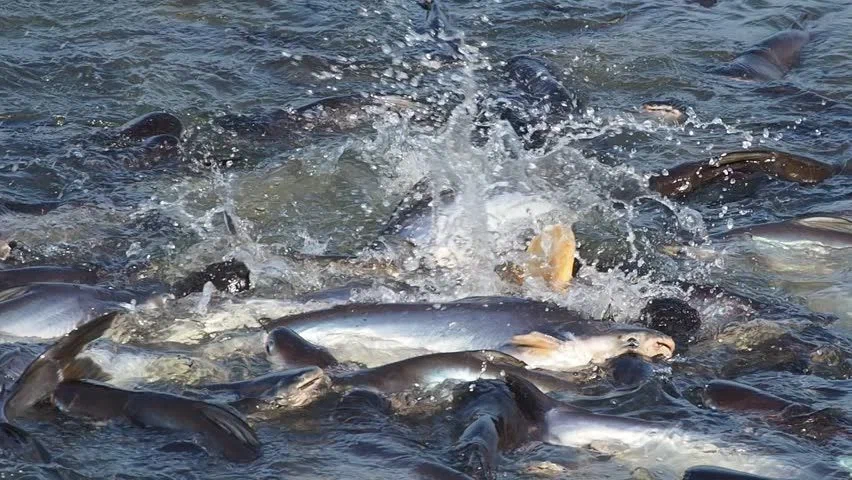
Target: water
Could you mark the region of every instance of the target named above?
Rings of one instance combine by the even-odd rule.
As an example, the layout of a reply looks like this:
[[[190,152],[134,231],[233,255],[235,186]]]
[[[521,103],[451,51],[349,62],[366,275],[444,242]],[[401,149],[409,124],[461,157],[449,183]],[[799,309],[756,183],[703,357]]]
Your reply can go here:
[[[802,279],[782,270],[754,267],[744,258],[680,261],[659,252],[659,245],[695,242],[735,227],[817,213],[849,213],[852,189],[841,175],[810,188],[772,180],[720,202],[718,190],[681,201],[664,200],[644,188],[646,174],[740,148],[776,148],[840,165],[849,159],[850,83],[852,5],[836,0],[808,3],[808,26],[816,35],[783,83],[838,101],[828,105],[809,96],[760,92],[757,85],[727,80],[704,72],[793,22],[804,10],[795,2],[722,1],[710,8],[674,0],[655,3],[604,0],[591,5],[553,1],[447,1],[444,5],[463,59],[446,59],[453,49],[424,33],[425,11],[411,0],[345,3],[316,0],[294,2],[118,1],[105,8],[95,3],[8,2],[0,8],[0,81],[1,201],[62,205],[44,215],[3,212],[0,235],[32,248],[28,263],[97,264],[106,283],[123,286],[142,277],[168,281],[225,257],[237,257],[251,268],[255,289],[236,298],[209,291],[176,303],[158,315],[131,317],[111,335],[115,341],[172,341],[157,368],[134,363],[135,383],[178,389],[183,383],[257,375],[270,369],[251,342],[231,329],[256,326],[256,319],[321,307],[300,303],[293,296],[359,278],[379,278],[378,286],[359,291],[354,299],[374,301],[447,300],[467,295],[507,293],[555,300],[594,315],[631,321],[648,298],[675,292],[664,280],[687,279],[716,283],[774,305],[743,316],[712,300],[701,309],[705,321],[698,343],[672,363],[672,383],[683,393],[720,374],[820,408],[836,407],[849,414],[850,295],[852,288],[848,265]],[[87,478],[395,478],[412,476],[411,458],[449,464],[448,449],[461,429],[446,414],[397,416],[360,429],[331,420],[332,401],[255,422],[265,456],[249,466],[156,450],[179,436],[117,424],[99,426],[51,414],[23,422],[67,468]],[[471,142],[477,93],[510,92],[499,63],[521,53],[546,57],[565,71],[590,108],[548,153],[528,151],[505,123],[491,129],[483,141]],[[848,435],[815,440],[753,417],[712,413],[681,399],[673,401],[652,386],[650,392],[590,397],[587,407],[637,416],[683,420],[723,445],[820,471],[817,477],[849,477],[840,463],[850,450]],[[351,254],[373,240],[401,196],[424,175],[460,193],[456,209],[440,218],[429,247],[418,252],[432,268],[428,274],[410,264],[392,278],[420,288],[413,293],[383,286],[383,272],[293,260],[287,252]],[[212,125],[224,113],[250,113],[297,106],[319,98],[361,92],[408,94],[452,110],[446,121],[431,125],[388,113],[344,134],[290,132],[280,138],[233,137]],[[625,268],[602,273],[587,267],[571,291],[557,295],[535,284],[512,290],[491,271],[507,251],[518,250],[518,234],[557,221],[575,224],[582,259]],[[627,478],[637,463],[593,452],[533,443],[505,453],[499,478],[529,478],[529,470],[550,461],[555,477]],[[142,164],[139,149],[114,147],[107,131],[140,114],[163,109],[176,113],[187,127],[180,161]],[[502,190],[524,194],[557,208],[512,219],[490,232],[479,198]],[[672,97],[694,110],[684,126],[667,125],[637,112],[643,101]],[[679,478],[650,454],[639,462],[659,478]],[[828,342],[839,351],[839,361],[806,363]],[[4,475],[14,478],[42,469],[3,461]],[[195,371],[174,355],[211,360]],[[834,323],[820,323],[810,310],[838,316]],[[236,232],[230,234],[222,212],[231,214]]]

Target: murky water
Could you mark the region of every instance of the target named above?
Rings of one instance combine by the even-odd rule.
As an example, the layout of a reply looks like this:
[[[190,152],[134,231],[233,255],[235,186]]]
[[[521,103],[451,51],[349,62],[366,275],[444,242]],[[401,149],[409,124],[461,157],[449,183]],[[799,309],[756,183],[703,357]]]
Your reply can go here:
[[[3,209],[0,238],[13,239],[30,249],[7,262],[97,265],[104,283],[122,287],[150,278],[168,282],[210,263],[234,257],[250,266],[254,288],[242,294],[191,295],[157,312],[126,316],[110,338],[94,345],[92,357],[111,364],[118,384],[180,391],[189,384],[255,376],[270,370],[257,335],[241,336],[261,319],[322,307],[324,303],[303,303],[296,296],[358,279],[377,280],[351,298],[366,301],[442,301],[472,295],[509,294],[553,300],[597,317],[633,322],[649,298],[683,294],[670,283],[679,279],[716,285],[764,303],[745,314],[715,298],[698,305],[704,322],[697,341],[657,374],[662,378],[629,393],[599,389],[563,397],[596,411],[683,422],[714,442],[721,454],[664,445],[632,458],[533,442],[505,452],[498,478],[533,478],[535,468],[554,478],[629,478],[636,467],[646,467],[654,478],[677,478],[689,464],[714,463],[785,477],[787,465],[807,468],[795,478],[849,478],[839,461],[852,450],[848,433],[825,437],[808,433],[813,424],[787,429],[759,416],[721,414],[697,406],[689,392],[716,376],[734,379],[808,405],[851,413],[852,273],[848,252],[810,250],[779,255],[771,246],[711,244],[718,254],[682,259],[664,254],[661,245],[696,243],[734,228],[809,214],[852,214],[852,187],[843,175],[809,187],[765,178],[723,194],[718,188],[680,200],[663,199],[646,188],[649,173],[742,148],[774,148],[841,165],[850,158],[852,5],[837,0],[801,3],[722,0],[710,9],[691,2],[446,0],[452,41],[438,41],[425,31],[426,13],[414,0],[345,3],[310,0],[292,2],[188,0],[125,2],[17,2],[0,5],[0,144],[0,205],[51,206],[43,216]],[[345,424],[332,415],[333,398],[311,406],[251,420],[263,444],[263,458],[248,465],[157,449],[182,435],[118,424],[96,425],[46,410],[21,423],[59,457],[50,469],[2,460],[3,477],[50,476],[50,470],[102,478],[411,478],[419,461],[454,466],[448,450],[463,428],[442,403],[428,415],[407,412]],[[534,54],[554,62],[586,101],[587,109],[547,151],[528,150],[506,122],[476,136],[478,97],[514,94],[501,64],[516,54]],[[288,129],[275,136],[236,135],[216,125],[225,114],[260,114],[326,97],[363,92],[406,95],[442,113],[442,122],[424,122],[403,113],[376,113],[363,126],[338,133]],[[426,271],[407,261],[394,273],[292,258],[292,253],[355,254],[375,239],[398,202],[423,176],[458,193],[454,207],[438,211],[432,238],[417,254],[433,267]],[[587,267],[567,293],[556,294],[533,282],[521,288],[507,286],[492,271],[527,232],[555,222],[573,223]],[[705,72],[792,23],[805,11],[814,39],[804,47],[801,63],[777,84],[785,94]],[[131,118],[155,110],[173,111],[186,125],[180,155],[151,159],[137,146],[117,145],[108,132]],[[672,98],[692,109],[688,123],[674,126],[638,112],[643,101]],[[484,208],[483,198],[509,192],[521,203]],[[415,287],[402,291],[391,280]]]

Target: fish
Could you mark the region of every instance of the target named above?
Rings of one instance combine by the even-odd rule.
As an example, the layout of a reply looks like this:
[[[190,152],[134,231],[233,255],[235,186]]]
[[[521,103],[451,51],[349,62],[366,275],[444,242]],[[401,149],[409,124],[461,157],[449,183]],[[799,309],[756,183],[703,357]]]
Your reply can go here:
[[[129,310],[137,296],[129,292],[93,286],[62,283],[33,283],[0,291],[0,333],[19,337],[48,338],[60,337],[93,319],[110,312]]]
[[[0,291],[15,287],[22,286],[31,283],[60,283],[93,284],[97,283],[97,273],[89,269],[61,266],[30,266],[0,270]]]
[[[755,475],[730,469],[713,466],[698,465],[690,468],[685,471],[682,480],[773,480],[772,478]]]
[[[811,37],[807,31],[800,29],[789,29],[777,33],[762,41],[753,47],[738,55],[735,59],[728,63],[712,70],[712,72],[742,80],[767,81],[780,80],[785,76],[799,60],[801,50],[809,41]]]
[[[540,58],[527,55],[518,55],[508,60],[506,68],[510,79],[516,83],[523,93],[531,99],[534,105],[544,109],[544,113],[550,113],[558,115],[565,115],[576,114],[584,109],[583,102],[576,93],[571,91],[563,85],[556,72],[556,68],[549,62]]]
[[[661,174],[649,177],[649,188],[666,197],[682,197],[712,184],[738,176],[762,173],[788,181],[803,184],[817,184],[841,172],[843,168],[813,159],[783,151],[756,149],[729,152],[705,161],[683,163],[667,170]]]
[[[165,112],[151,112],[133,119],[118,128],[119,134],[130,139],[139,140],[160,135],[168,135],[179,139],[184,129],[181,121],[175,115]]]
[[[529,439],[531,430],[530,421],[523,415],[512,393],[502,381],[479,380],[471,383],[459,385],[453,392],[453,414],[458,423],[466,426],[451,449],[451,456],[460,469],[477,478],[496,479],[501,452],[519,447]]]
[[[763,240],[791,246],[818,246],[833,249],[841,249],[852,248],[852,219],[831,215],[802,217],[780,222],[768,223],[732,229],[724,233],[721,237],[726,238],[746,237],[755,240]]]
[[[71,377],[70,372],[74,371],[76,357],[88,344],[101,336],[112,326],[117,313],[109,313],[73,330],[49,347],[28,364],[8,388],[4,383],[0,399],[0,446],[4,452],[14,453],[15,457],[37,463],[50,463],[51,455],[38,440],[10,422],[23,415],[35,404],[51,396],[60,383],[66,378]],[[6,376],[15,373],[9,367],[12,360],[8,354],[4,354],[0,362]]]
[[[509,355],[494,350],[481,350],[430,354],[415,357],[375,367],[348,372],[334,372],[330,374],[333,385],[375,389],[384,393],[395,393],[418,387],[426,389],[449,380],[468,382],[480,379],[502,379],[508,372],[527,379],[544,391],[576,390],[576,383],[562,377],[543,371],[528,369],[526,364]]]
[[[513,356],[534,368],[567,369],[605,360],[626,352],[636,352],[651,357],[659,355],[670,358],[676,346],[669,336],[641,327],[587,319],[582,314],[544,302],[508,300],[500,297],[481,297],[448,303],[352,304],[283,317],[265,323],[266,328],[288,327],[307,340],[329,348],[357,344],[361,338],[375,345],[377,340],[389,346],[382,353],[392,348],[409,350],[399,358],[410,358],[412,349],[434,353],[484,349],[497,350]],[[348,358],[371,366],[369,356],[355,354],[360,358]]]
[[[712,443],[712,438],[697,432],[692,432],[673,423],[597,413],[555,400],[539,390],[529,382],[510,373],[505,380],[524,415],[531,420],[535,437],[547,443],[577,448],[589,447],[617,452],[623,460],[629,460],[631,453],[638,453],[642,467],[658,467],[683,471],[699,462],[709,460],[737,465],[743,455],[742,463],[754,473],[800,471],[797,467],[779,462],[773,458],[739,451],[735,452],[721,449]],[[656,458],[661,461],[648,464],[649,460]]]
[[[338,364],[337,359],[324,348],[306,340],[293,330],[285,327],[279,327],[270,331],[264,343],[267,357],[275,363],[293,367],[315,366],[323,369]]]
[[[258,409],[268,404],[285,407],[299,407],[310,403],[324,391],[324,387],[329,385],[330,381],[328,377],[321,368],[314,366],[305,367],[270,373],[256,378],[236,382],[200,385],[192,389],[193,393],[201,392],[212,396],[218,401],[224,401],[242,410],[247,409]]]
[[[128,391],[101,383],[85,380],[63,381],[53,393],[52,400],[59,410],[71,416],[91,418],[101,420],[125,419],[137,426],[190,432],[200,435],[209,448],[231,461],[245,463],[256,460],[261,454],[261,444],[255,432],[237,413],[226,407],[216,404],[165,393],[141,390]]]

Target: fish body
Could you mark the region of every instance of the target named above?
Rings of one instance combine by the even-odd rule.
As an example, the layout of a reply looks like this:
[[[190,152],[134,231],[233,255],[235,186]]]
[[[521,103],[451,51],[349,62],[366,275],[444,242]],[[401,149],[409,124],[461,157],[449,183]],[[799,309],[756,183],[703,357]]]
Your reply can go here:
[[[637,351],[652,357],[658,354],[670,356],[675,348],[670,337],[648,329],[588,319],[579,313],[543,302],[507,300],[497,297],[483,297],[470,300],[438,304],[419,303],[399,304],[353,304],[284,317],[272,321],[266,326],[290,328],[309,341],[334,349],[333,345],[381,341],[386,346],[434,353],[473,350],[498,350],[513,356],[533,367],[565,369],[601,361],[628,351]],[[347,358],[365,363],[371,362],[368,358]]]

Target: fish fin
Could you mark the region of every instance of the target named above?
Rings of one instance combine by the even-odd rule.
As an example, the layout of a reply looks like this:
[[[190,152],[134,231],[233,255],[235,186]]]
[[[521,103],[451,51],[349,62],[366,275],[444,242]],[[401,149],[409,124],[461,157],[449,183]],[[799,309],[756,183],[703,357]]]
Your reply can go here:
[[[847,234],[852,234],[852,222],[848,219],[840,217],[830,217],[826,216],[808,217],[794,220],[790,223],[794,223],[805,227],[823,230],[827,230]]]
[[[31,290],[31,285],[25,285],[23,286],[15,287],[4,290],[0,293],[0,302],[4,302],[12,300],[26,296]]]
[[[254,430],[239,416],[228,408],[211,403],[201,402],[200,412],[219,432],[208,432],[207,439],[221,451],[225,457],[233,461],[246,462],[252,461],[259,457],[261,444]],[[216,433],[225,433],[224,437]]]
[[[27,409],[50,395],[62,379],[62,370],[73,361],[76,356],[87,344],[103,335],[110,326],[118,313],[114,312],[95,319],[81,326],[67,334],[50,347],[27,367],[12,387],[8,398],[3,408],[6,415],[13,416],[19,415]]]
[[[573,277],[574,256],[576,251],[576,239],[571,227],[559,224],[555,224],[546,227],[532,239],[526,251],[532,256],[527,263],[527,271],[532,276],[538,276],[542,278],[555,290],[564,290]]]
[[[76,358],[62,369],[62,381],[79,380],[93,380],[101,382],[107,382],[113,378],[90,358],[84,357],[82,358]]]
[[[513,336],[510,340],[511,344],[516,347],[540,350],[550,351],[558,349],[564,344],[564,341],[547,334],[536,331],[534,331],[527,334],[517,335]]]
[[[548,396],[527,380],[517,375],[510,373],[506,374],[505,381],[513,395],[520,410],[529,418],[536,421],[541,421],[547,412],[558,406],[558,402]]]

